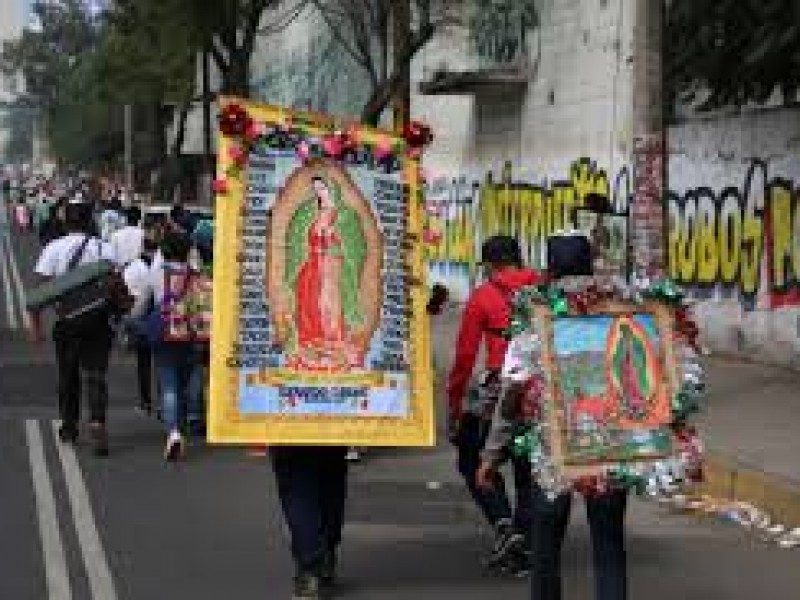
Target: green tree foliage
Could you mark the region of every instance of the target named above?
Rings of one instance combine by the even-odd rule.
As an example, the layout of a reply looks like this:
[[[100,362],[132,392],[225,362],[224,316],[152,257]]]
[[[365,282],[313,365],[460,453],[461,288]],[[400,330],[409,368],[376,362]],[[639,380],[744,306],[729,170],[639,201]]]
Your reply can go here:
[[[665,42],[664,46],[667,101],[671,108],[676,102],[697,104],[698,110],[710,110],[727,106],[741,106],[751,102],[764,103],[778,91],[785,103],[795,102],[800,83],[800,3],[796,0],[667,0]]]
[[[115,126],[113,111],[104,103],[96,75],[96,49],[100,40],[101,28],[80,0],[61,0],[45,2],[35,2],[32,6],[37,25],[25,29],[19,39],[5,43],[0,56],[0,67],[7,73],[21,72],[24,76],[26,94],[22,101],[38,108],[45,121],[45,125],[53,153],[62,160],[71,164],[84,165],[109,156],[117,145],[115,140],[122,135]]]
[[[109,101],[121,103],[187,103],[194,93],[195,58],[198,44],[192,28],[179,26],[183,21],[185,0],[118,0],[105,15],[103,31],[97,48],[96,75]]]

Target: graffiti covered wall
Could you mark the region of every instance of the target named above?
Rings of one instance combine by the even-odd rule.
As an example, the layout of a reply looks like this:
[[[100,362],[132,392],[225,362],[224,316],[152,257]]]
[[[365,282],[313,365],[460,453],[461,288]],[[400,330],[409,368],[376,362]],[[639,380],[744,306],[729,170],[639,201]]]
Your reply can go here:
[[[772,362],[800,366],[800,111],[787,109],[766,111],[716,119],[689,121],[670,130],[669,191],[667,202],[669,217],[668,250],[670,275],[689,289],[698,302],[696,312],[703,322],[707,342],[713,349],[744,354]]]
[[[426,200],[428,219],[428,252],[431,281],[446,284],[455,299],[463,300],[481,276],[477,266],[481,242],[493,234],[508,234],[520,239],[526,263],[538,269],[545,265],[545,242],[553,232],[578,226],[575,209],[582,207],[587,194],[594,193],[608,198],[614,214],[622,218],[620,224],[609,228],[609,246],[618,249],[615,256],[626,256],[628,231],[625,217],[630,202],[632,183],[628,168],[623,168],[611,177],[591,159],[579,158],[565,169],[563,178],[549,181],[545,178],[520,180],[508,162],[498,172],[490,170],[482,174],[452,178],[432,178],[428,183]],[[626,267],[624,258],[618,268],[623,271]]]

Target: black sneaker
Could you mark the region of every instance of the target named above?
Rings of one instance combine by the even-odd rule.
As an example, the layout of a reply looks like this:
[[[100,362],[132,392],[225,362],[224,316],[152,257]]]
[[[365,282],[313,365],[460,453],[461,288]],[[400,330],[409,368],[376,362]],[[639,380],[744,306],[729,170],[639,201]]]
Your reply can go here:
[[[322,585],[330,589],[336,586],[337,581],[336,572],[336,555],[334,550],[329,550],[323,557],[320,565],[319,574]]]
[[[152,415],[153,408],[150,402],[141,401],[137,404],[136,408],[139,412],[147,416]]]
[[[516,531],[511,521],[507,519],[502,519],[495,525],[495,534],[494,543],[491,551],[485,562],[486,568],[493,570],[502,566],[511,555],[516,554],[524,553],[525,547],[525,536]]]
[[[92,443],[92,448],[93,454],[97,457],[107,457],[109,453],[107,431],[105,425],[101,423],[92,423],[90,426],[90,432]]]
[[[319,575],[310,571],[302,571],[294,578],[293,593],[292,600],[323,600],[323,588],[321,578]]]
[[[77,441],[78,437],[78,428],[73,424],[62,424],[58,430],[58,435],[59,439],[62,443],[69,444],[73,444]]]
[[[507,555],[506,559],[499,564],[497,568],[499,573],[509,577],[522,579],[526,578],[530,575],[531,567],[531,563],[529,555],[523,551],[515,550]]]

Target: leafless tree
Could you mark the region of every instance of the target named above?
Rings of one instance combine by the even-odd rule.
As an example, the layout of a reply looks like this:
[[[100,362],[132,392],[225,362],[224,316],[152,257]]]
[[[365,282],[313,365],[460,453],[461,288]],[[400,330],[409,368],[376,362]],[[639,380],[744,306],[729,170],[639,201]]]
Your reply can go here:
[[[371,88],[370,96],[363,108],[361,116],[363,123],[376,124],[384,110],[394,99],[408,94],[410,64],[415,55],[429,42],[440,28],[459,23],[460,10],[464,0],[310,0],[327,25],[332,36],[357,65],[367,73]]]

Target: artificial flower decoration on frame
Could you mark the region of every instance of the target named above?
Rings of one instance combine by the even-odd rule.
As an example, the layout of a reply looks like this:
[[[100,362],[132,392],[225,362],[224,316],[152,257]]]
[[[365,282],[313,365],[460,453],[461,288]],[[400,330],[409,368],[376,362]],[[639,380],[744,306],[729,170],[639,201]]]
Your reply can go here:
[[[358,125],[354,123],[347,125],[331,123],[327,131],[322,131],[304,116],[294,115],[279,123],[271,124],[260,122],[251,116],[242,104],[232,103],[224,106],[218,118],[220,133],[237,141],[228,150],[229,165],[223,177],[214,181],[213,190],[218,196],[228,193],[228,182],[225,177],[239,177],[242,169],[246,167],[252,149],[270,149],[294,151],[300,160],[304,162],[315,157],[325,156],[334,160],[363,165],[392,172],[402,168],[401,157],[404,153],[410,158],[418,160],[424,147],[434,139],[429,126],[414,120],[404,127],[401,140],[393,142],[387,137],[379,137],[371,143],[364,142],[361,138]]]
[[[221,112],[219,119],[220,132],[229,137],[236,137],[245,135],[254,128],[254,123],[248,114],[246,109],[238,104],[228,104]]]

